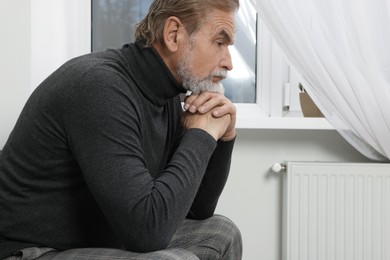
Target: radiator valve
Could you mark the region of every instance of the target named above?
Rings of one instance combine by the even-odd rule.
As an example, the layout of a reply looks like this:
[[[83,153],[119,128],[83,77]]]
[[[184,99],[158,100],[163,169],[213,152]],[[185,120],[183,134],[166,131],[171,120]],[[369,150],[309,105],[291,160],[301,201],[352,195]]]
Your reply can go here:
[[[286,164],[282,163],[275,163],[271,168],[273,172],[278,173],[282,171],[285,171],[286,169]]]

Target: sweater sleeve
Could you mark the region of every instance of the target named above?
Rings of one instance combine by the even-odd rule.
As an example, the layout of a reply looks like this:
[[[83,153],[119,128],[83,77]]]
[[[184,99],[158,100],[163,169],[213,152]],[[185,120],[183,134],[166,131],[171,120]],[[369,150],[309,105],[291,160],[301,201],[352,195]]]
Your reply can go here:
[[[140,252],[146,252],[166,248],[178,225],[187,215],[201,183],[209,160],[218,143],[204,131],[197,129],[193,129],[184,133],[180,143],[163,171],[158,177],[152,178],[142,149],[140,115],[137,100],[129,91],[128,86],[120,76],[113,77],[110,73],[106,75],[104,71],[99,71],[99,77],[95,75],[84,76],[84,82],[80,82],[80,86],[69,99],[69,106],[66,118],[69,142],[75,158],[79,164],[88,187],[108,221],[121,239],[128,250]],[[109,85],[107,82],[110,74]]]
[[[208,164],[208,166],[200,187],[193,203],[190,211],[188,215],[189,218],[200,219],[205,219],[213,215],[217,205],[218,200],[222,192],[228,178],[231,162],[231,157],[235,139],[227,142],[222,141],[218,141],[218,144]]]

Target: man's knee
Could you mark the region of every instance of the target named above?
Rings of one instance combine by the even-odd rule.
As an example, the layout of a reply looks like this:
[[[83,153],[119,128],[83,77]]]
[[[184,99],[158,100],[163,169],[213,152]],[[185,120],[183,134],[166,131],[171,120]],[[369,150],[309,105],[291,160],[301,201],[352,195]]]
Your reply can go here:
[[[222,256],[222,259],[234,259],[236,260],[241,259],[243,247],[242,249],[242,240],[241,233],[239,229],[233,221],[224,216],[218,215],[214,215],[211,220],[212,224],[211,224],[214,228],[216,232],[215,237],[216,235],[216,240],[219,240],[219,244],[223,247],[221,252]]]
[[[154,257],[149,259],[153,259],[176,260],[199,260],[199,258],[194,254],[184,249],[176,248],[172,248],[174,249],[168,249],[159,251],[151,254]],[[146,258],[144,259],[148,259],[150,258]]]
[[[212,217],[215,218],[215,221],[219,222],[220,230],[220,231],[224,237],[229,238],[239,243],[243,243],[241,242],[242,240],[241,233],[239,229],[235,224],[233,221],[226,217],[221,215],[216,215]]]

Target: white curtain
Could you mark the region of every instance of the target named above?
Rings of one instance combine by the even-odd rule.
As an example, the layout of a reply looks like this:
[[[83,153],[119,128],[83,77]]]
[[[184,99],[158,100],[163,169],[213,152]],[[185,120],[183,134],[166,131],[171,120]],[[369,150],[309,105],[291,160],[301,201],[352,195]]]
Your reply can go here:
[[[306,90],[331,124],[335,127],[347,141],[368,158],[380,161],[387,161],[390,157],[390,0],[250,0],[255,7],[276,40],[282,48],[291,64],[303,77]]]

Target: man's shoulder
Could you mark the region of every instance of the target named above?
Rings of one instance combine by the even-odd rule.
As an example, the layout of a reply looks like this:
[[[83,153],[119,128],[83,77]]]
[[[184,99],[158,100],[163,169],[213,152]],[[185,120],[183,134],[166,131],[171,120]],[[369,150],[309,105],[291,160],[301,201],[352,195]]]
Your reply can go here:
[[[120,50],[106,50],[108,51],[90,53],[80,56],[74,58],[66,62],[63,66],[66,69],[77,70],[75,71],[85,72],[90,70],[94,68],[108,68],[123,67],[124,60],[119,51]]]

